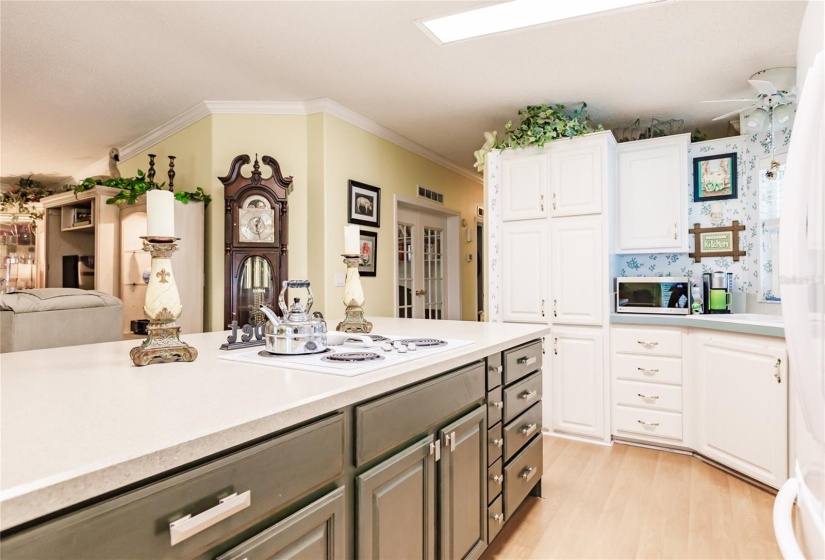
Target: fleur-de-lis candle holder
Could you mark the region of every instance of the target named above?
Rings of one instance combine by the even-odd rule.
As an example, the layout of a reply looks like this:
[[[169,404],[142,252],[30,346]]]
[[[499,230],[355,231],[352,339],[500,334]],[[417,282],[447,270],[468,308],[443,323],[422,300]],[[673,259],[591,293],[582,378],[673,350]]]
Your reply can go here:
[[[182,311],[182,306],[172,267],[171,256],[177,249],[176,241],[180,239],[174,236],[174,213],[173,196],[171,192],[155,190],[147,192],[147,236],[142,237],[145,250],[151,253],[151,271],[145,299],[144,312],[150,322],[147,328],[148,336],[141,346],[133,348],[130,353],[133,363],[138,366],[148,365],[156,360],[165,361],[194,361],[197,357],[197,350],[180,340],[180,327],[176,322]]]

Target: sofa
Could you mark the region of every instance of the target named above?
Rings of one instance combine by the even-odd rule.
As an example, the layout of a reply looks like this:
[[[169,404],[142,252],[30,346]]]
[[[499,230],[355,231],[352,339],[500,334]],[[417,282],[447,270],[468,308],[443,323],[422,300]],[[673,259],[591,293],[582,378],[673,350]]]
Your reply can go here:
[[[7,293],[0,293],[0,353],[123,340],[122,325],[123,305],[118,298],[98,291],[67,288],[46,288]]]

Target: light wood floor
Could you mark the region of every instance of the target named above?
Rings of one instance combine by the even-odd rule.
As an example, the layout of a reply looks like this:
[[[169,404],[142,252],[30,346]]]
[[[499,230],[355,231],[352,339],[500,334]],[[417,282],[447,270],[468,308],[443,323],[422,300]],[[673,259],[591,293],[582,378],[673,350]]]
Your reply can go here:
[[[622,558],[759,559],[781,557],[774,539],[772,524],[773,495],[725,473],[693,457],[618,444],[608,447],[575,442],[552,437],[544,437],[544,499],[528,498],[484,554],[483,559]]]

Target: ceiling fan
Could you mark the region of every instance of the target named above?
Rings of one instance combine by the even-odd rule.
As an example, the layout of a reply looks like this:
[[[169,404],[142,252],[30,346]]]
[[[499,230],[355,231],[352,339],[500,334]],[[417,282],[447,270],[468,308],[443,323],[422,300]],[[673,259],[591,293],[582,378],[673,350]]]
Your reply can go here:
[[[756,133],[764,131],[772,119],[779,124],[787,122],[793,115],[793,105],[797,100],[796,77],[796,69],[792,67],[780,67],[760,71],[751,76],[748,82],[756,93],[756,97],[733,99],[704,101],[708,103],[746,102],[745,106],[712,119],[716,121],[738,114],[744,114],[744,128],[743,132]]]

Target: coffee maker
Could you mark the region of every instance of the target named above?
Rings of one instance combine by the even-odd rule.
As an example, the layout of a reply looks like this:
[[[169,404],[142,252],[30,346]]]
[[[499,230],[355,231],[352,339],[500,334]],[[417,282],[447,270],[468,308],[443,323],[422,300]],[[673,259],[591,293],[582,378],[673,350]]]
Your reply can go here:
[[[703,288],[704,294],[703,308],[703,313],[722,314],[731,313],[733,284],[733,273],[716,272],[703,274]]]

